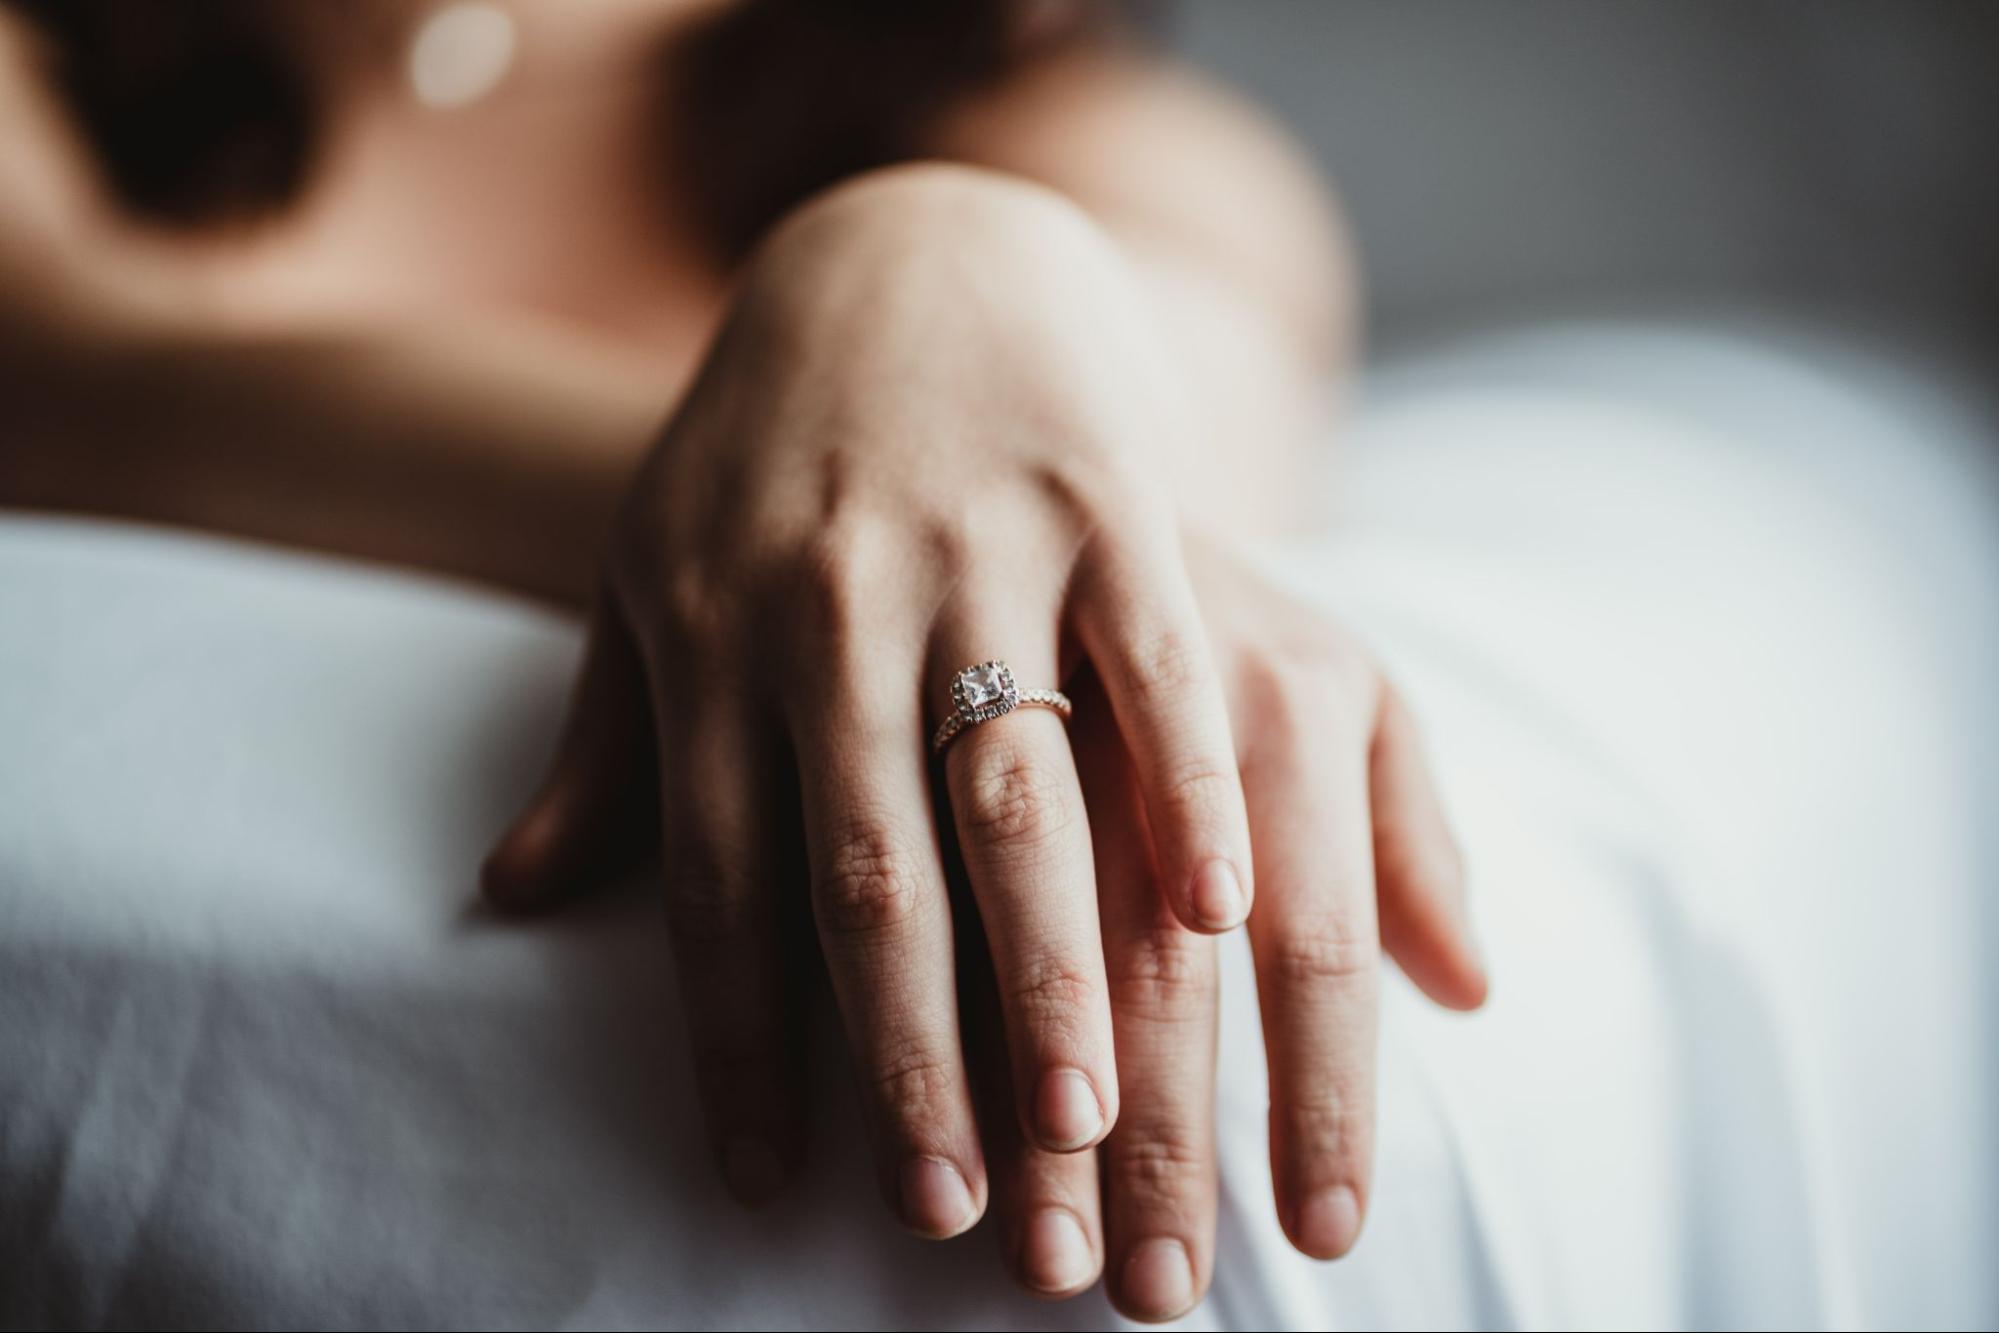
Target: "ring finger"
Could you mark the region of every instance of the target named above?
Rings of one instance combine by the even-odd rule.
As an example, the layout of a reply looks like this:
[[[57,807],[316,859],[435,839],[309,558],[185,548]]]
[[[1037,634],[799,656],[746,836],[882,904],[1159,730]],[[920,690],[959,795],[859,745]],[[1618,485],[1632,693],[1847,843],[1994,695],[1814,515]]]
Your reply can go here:
[[[1029,1141],[1051,1152],[1074,1152],[1099,1142],[1116,1118],[1118,1092],[1087,818],[1063,721],[1050,709],[1029,706],[963,729],[944,754],[946,781],[962,861],[989,941],[1011,1061],[1017,1112]],[[1020,669],[1017,689],[1053,686],[1057,674],[1053,616],[971,617],[947,611],[932,645],[932,680],[947,681],[1004,649]],[[965,683],[974,701],[996,684],[989,674],[970,673]],[[1005,607],[1003,595],[960,599],[967,606]]]

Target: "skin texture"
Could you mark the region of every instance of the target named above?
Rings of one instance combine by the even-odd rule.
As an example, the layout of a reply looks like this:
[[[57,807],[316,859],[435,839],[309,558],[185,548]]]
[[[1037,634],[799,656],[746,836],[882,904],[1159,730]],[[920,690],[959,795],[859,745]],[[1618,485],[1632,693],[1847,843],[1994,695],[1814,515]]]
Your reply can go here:
[[[1247,925],[1256,957],[1272,1079],[1271,1155],[1280,1220],[1301,1251],[1332,1258],[1353,1245],[1368,1198],[1375,990],[1383,948],[1439,1003],[1475,1006],[1486,986],[1463,916],[1462,876],[1406,712],[1345,632],[1266,588],[1230,555],[1228,534],[1281,524],[1324,384],[1346,350],[1352,318],[1334,221],[1311,180],[1253,117],[1203,84],[1135,57],[1093,54],[1047,61],[938,115],[930,162],[866,173],[804,202],[737,267],[632,256],[633,309],[593,323],[516,293],[495,309],[441,295],[325,303],[308,277],[332,260],[344,196],[318,198],[313,226],[231,254],[145,234],[107,207],[67,129],[23,79],[1,79],[0,501],[185,523],[471,577],[593,609],[569,723],[544,783],[486,863],[486,894],[517,911],[552,907],[657,850],[717,1165],[743,1200],[767,1199],[798,1169],[803,1129],[793,925],[805,916],[838,994],[887,1204],[921,1234],[955,1235],[991,1209],[1004,1259],[1031,1290],[1068,1295],[1102,1278],[1122,1311],[1169,1319],[1198,1301],[1214,1264],[1214,932]],[[1078,700],[1074,727],[1034,709],[970,730],[932,767],[926,745],[957,667],[1003,653],[1025,686],[1063,684]],[[26,35],[0,24],[0,57],[31,68]],[[700,249],[657,218],[669,257]],[[363,246],[357,274],[397,262]]]

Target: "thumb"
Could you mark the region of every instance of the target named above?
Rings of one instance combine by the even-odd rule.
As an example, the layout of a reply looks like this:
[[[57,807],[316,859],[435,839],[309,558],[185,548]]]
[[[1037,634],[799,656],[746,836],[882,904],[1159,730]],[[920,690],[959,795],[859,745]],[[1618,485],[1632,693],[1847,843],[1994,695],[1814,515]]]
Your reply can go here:
[[[654,733],[643,665],[636,643],[608,591],[600,595],[592,617],[582,663],[556,752],[539,789],[487,856],[481,872],[481,892],[490,903],[512,912],[548,908],[595,888],[641,859],[657,842],[657,774]]]

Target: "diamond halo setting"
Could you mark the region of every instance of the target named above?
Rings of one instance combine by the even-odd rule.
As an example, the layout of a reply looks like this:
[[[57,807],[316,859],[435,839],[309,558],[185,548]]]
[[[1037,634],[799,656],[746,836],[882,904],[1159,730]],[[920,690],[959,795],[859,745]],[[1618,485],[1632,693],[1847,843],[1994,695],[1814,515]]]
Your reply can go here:
[[[954,676],[950,689],[954,709],[938,728],[932,740],[932,754],[941,752],[949,742],[968,728],[1003,716],[1022,706],[1048,707],[1066,719],[1072,712],[1071,701],[1059,691],[1047,689],[1021,690],[1011,670],[1003,661],[992,660],[965,667]]]
[[[989,661],[960,670],[952,685],[952,698],[958,712],[977,722],[987,721],[1011,711],[1020,704],[1020,693],[1009,668],[1003,662]]]

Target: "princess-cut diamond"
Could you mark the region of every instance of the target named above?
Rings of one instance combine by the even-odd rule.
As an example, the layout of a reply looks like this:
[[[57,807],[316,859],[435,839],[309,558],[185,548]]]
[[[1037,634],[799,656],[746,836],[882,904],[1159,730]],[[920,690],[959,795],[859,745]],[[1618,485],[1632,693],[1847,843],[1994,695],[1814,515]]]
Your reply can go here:
[[[1002,702],[1007,692],[1007,683],[1004,669],[997,664],[987,663],[965,669],[959,676],[964,701],[968,707],[975,709],[983,708]]]

